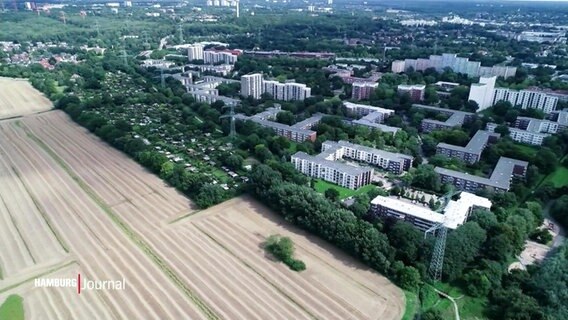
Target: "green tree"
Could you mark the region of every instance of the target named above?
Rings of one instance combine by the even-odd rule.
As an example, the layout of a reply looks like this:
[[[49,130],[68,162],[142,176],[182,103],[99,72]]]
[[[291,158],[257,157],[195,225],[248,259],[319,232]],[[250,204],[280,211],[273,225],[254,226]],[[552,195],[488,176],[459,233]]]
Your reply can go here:
[[[225,158],[224,157],[224,162],[226,166],[234,170],[238,170],[241,169],[243,164],[244,160],[240,155],[236,154],[232,154]]]
[[[327,189],[326,189],[324,193],[325,197],[333,201],[335,201],[339,200],[340,193],[339,192],[339,191],[332,187],[331,187]]]

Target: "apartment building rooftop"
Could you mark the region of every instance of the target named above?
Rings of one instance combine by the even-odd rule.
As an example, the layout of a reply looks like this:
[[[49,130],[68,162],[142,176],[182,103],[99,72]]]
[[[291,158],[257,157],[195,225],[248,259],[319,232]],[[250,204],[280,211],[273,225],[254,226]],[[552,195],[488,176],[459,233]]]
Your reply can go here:
[[[372,113],[360,119],[351,121],[352,124],[354,124],[366,126],[378,129],[384,132],[386,132],[395,134],[401,129],[397,127],[394,127],[382,124],[375,121],[373,120],[378,116],[380,116],[376,113]]]
[[[500,134],[487,131],[483,130],[478,130],[474,136],[473,136],[465,147],[453,145],[445,143],[438,143],[437,147],[470,153],[480,155],[484,149],[488,141],[491,137],[500,138]]]
[[[510,180],[516,166],[521,166],[526,168],[528,166],[528,162],[505,157],[501,157],[497,163],[490,177],[488,178],[477,176],[462,172],[439,167],[434,168],[436,172],[442,175],[451,176],[459,179],[468,180],[480,184],[496,188],[507,190],[510,188]]]
[[[335,170],[351,175],[357,175],[368,172],[373,170],[372,168],[364,167],[359,167],[351,165],[337,161],[326,160],[324,156],[323,158],[321,153],[316,156],[312,156],[304,152],[297,152],[292,156],[299,159],[306,160],[324,165]]]
[[[480,207],[490,209],[492,204],[489,199],[466,192],[461,192],[458,199],[448,201],[447,205],[442,209],[442,213],[433,211],[426,207],[410,203],[407,201],[391,197],[379,196],[372,200],[370,204],[387,207],[422,220],[430,221],[434,225],[442,223],[448,228],[455,229],[466,221],[472,207]]]
[[[291,125],[291,127],[296,128],[303,128],[301,129],[311,128],[320,122],[322,118],[327,115],[320,113],[316,113],[310,117],[297,123],[293,125]]]
[[[457,126],[462,125],[467,117],[475,115],[474,113],[456,110],[441,108],[432,106],[417,104],[413,104],[412,107],[427,110],[442,113],[450,116],[446,121],[441,121],[429,119],[422,120],[427,122],[434,123],[446,126]]]
[[[337,142],[328,140],[323,143],[324,144],[340,147],[347,147],[355,149],[369,153],[378,154],[383,158],[391,160],[401,159],[415,160],[412,156],[400,153],[396,153],[378,149],[356,144],[343,140]]]

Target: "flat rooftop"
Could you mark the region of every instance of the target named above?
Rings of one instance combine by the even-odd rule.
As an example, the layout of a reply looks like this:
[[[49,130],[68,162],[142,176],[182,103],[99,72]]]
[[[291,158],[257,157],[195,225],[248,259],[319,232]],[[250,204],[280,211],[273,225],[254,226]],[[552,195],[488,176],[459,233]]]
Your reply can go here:
[[[328,140],[322,143],[323,144],[331,145],[334,147],[346,147],[351,148],[373,154],[377,154],[383,158],[394,160],[403,159],[413,160],[414,158],[412,156],[400,153],[395,153],[383,150],[373,148],[361,145],[351,143],[345,140],[341,140],[337,142]]]
[[[395,112],[394,110],[368,105],[352,103],[353,102],[344,101],[343,104],[346,108],[350,109],[351,108],[361,108],[365,109],[374,110],[374,112],[379,112],[385,114],[390,114]]]
[[[492,136],[497,138],[500,137],[500,134],[491,132],[484,130],[478,130],[474,136],[473,136],[465,147],[458,146],[445,143],[438,143],[437,147],[470,153],[480,155],[484,149],[488,141]]]
[[[468,173],[438,167],[434,168],[436,172],[440,174],[471,181],[481,184],[502,189],[509,189],[510,187],[511,179],[515,166],[521,166],[526,168],[528,166],[528,162],[505,157],[501,157],[495,167],[490,177],[488,178],[472,175]]]
[[[359,175],[368,172],[372,172],[373,170],[372,168],[352,166],[341,162],[328,160],[318,156],[313,156],[308,154],[304,152],[296,152],[292,157],[317,163],[336,170],[342,172],[352,175]]]
[[[371,204],[383,206],[408,215],[424,220],[430,221],[435,224],[439,223],[443,223],[447,228],[454,229],[465,222],[472,207],[480,207],[490,209],[492,204],[489,199],[466,192],[460,192],[458,200],[450,200],[441,213],[433,211],[428,208],[421,205],[416,205],[403,200],[389,197],[379,196],[372,200]]]
[[[352,124],[354,124],[366,126],[378,129],[384,132],[387,132],[395,134],[396,133],[400,130],[400,128],[389,126],[365,119],[367,117],[363,117],[362,119],[356,120],[351,121]]]

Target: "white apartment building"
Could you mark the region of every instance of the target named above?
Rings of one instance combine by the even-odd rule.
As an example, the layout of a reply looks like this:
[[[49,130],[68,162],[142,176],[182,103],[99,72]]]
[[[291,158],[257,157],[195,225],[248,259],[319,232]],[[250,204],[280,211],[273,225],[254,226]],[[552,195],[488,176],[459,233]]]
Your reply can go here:
[[[237,59],[237,55],[235,55],[229,52],[204,51],[203,54],[203,59],[205,64],[218,64],[216,63],[232,64],[236,63]]]
[[[200,44],[194,44],[188,47],[188,60],[191,61],[198,60],[202,60],[204,59],[204,55],[203,46]]]
[[[542,145],[544,139],[552,134],[557,133],[561,127],[557,122],[546,120],[537,119],[525,117],[518,117],[513,126],[509,128],[509,136],[515,141],[535,145]],[[494,131],[497,126],[495,123],[488,123],[487,126],[488,130]]]
[[[267,93],[271,95],[275,100],[288,101],[297,100],[301,101],[311,96],[311,89],[304,84],[297,83],[292,81],[288,81],[284,83],[279,82],[274,80],[265,80],[261,79],[261,91],[259,97],[254,99],[258,99],[262,93]],[[243,81],[241,85],[243,89]]]
[[[519,106],[523,109],[531,108],[541,110],[545,113],[549,113],[555,110],[559,98],[543,92],[528,90],[522,90],[518,91],[505,88],[496,88],[494,91],[493,99],[492,103],[493,105],[499,101],[509,101],[514,106]]]
[[[449,68],[458,73],[464,73],[471,77],[484,76],[502,76],[506,78],[515,75],[516,71],[516,67],[501,66],[485,67],[481,67],[480,62],[475,61],[471,61],[467,58],[458,57],[457,54],[445,53],[441,55],[432,55],[427,59],[423,58],[399,60],[393,62],[391,68],[393,72],[397,73],[405,71],[412,68],[416,71],[423,71],[429,68],[433,68],[439,72],[443,71],[444,68]]]
[[[312,156],[302,152],[298,152],[291,156],[291,162],[297,170],[306,175],[315,178],[319,178],[336,184],[343,187],[351,189],[355,189],[371,183],[371,179],[373,172],[372,168],[357,167],[334,161],[328,160],[319,156]]]
[[[406,70],[405,67],[405,61],[403,60],[395,60],[397,61],[393,61],[391,69],[393,73],[402,73]]]
[[[293,82],[287,82],[289,83],[285,83],[286,93],[283,100],[289,101],[292,100],[300,100],[300,101],[311,96],[311,88],[308,87],[304,84],[297,83]]]
[[[352,98],[356,100],[364,100],[369,99],[373,91],[378,87],[378,83],[374,82],[354,82],[352,85]]]
[[[325,141],[322,145],[322,154],[326,154],[326,159],[335,161],[344,158],[348,158],[375,165],[395,174],[400,174],[405,171],[409,170],[412,165],[413,157],[405,154],[389,152],[360,145],[351,143],[347,141],[340,141],[336,142],[332,141]]]
[[[449,229],[455,229],[466,222],[472,211],[476,208],[491,209],[492,203],[489,199],[466,192],[460,192],[458,200],[449,200],[443,209],[442,213],[433,211],[426,207],[412,203],[408,200],[391,197],[379,196],[371,201],[371,213],[376,216],[381,217],[392,217],[412,223],[418,229],[424,231],[438,224],[442,224]]]
[[[346,101],[342,103],[346,109],[347,113],[352,116],[359,117],[365,116],[374,112],[378,112],[384,115],[382,120],[390,115],[394,114],[394,110],[377,107],[369,105],[357,104]]]
[[[263,81],[262,74],[257,73],[255,74],[245,75],[241,77],[241,95],[245,97],[251,96],[255,99],[260,99],[261,95],[263,91],[262,85]]]
[[[495,85],[497,77],[493,76],[494,77],[480,77],[479,83],[473,84],[471,86],[468,100],[474,101],[478,104],[479,108],[477,111],[481,111],[490,107],[493,105],[493,100]]]

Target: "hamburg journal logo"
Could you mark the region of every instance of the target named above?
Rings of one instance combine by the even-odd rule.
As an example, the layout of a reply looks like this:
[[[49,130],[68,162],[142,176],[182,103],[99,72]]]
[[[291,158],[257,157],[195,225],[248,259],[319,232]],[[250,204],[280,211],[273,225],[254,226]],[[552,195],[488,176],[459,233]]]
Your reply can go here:
[[[77,274],[77,277],[73,278],[35,278],[34,283],[35,287],[45,287],[68,288],[75,288],[78,294],[84,291],[101,290],[125,290],[126,286],[126,282],[124,278],[120,280],[89,280],[81,278],[81,274]]]

